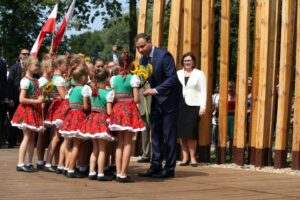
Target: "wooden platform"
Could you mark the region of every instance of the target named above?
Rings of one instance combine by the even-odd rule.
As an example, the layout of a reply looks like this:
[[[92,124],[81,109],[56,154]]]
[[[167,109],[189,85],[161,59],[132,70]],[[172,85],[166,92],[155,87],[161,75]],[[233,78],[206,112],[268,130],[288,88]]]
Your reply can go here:
[[[226,199],[233,200],[238,199],[284,200],[292,199],[296,200],[300,199],[300,180],[299,176],[282,175],[227,169],[219,169],[208,167],[199,167],[195,168],[189,167],[177,167],[176,174],[176,178],[167,180],[161,180],[149,178],[140,178],[136,174],[146,169],[149,165],[132,162],[130,164],[129,174],[135,179],[135,183],[125,184],[114,182],[105,182],[91,181],[87,179],[70,179],[60,175],[44,172],[29,173],[15,172],[18,149],[0,149],[0,199],[72,199],[140,199],[185,199],[214,199]]]

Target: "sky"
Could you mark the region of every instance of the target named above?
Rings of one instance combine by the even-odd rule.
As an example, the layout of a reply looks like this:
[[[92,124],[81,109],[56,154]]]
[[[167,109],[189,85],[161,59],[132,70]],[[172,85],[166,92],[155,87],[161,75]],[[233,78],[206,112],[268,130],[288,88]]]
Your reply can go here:
[[[83,29],[80,31],[74,29],[74,28],[66,30],[66,34],[69,38],[70,35],[78,35],[82,33],[92,31],[90,32],[97,31],[98,31],[102,29],[103,27],[103,21],[101,20],[101,16],[98,16],[94,21],[94,22],[88,25],[89,27],[89,29]],[[122,3],[122,10],[124,11],[128,11],[128,5],[127,0],[120,0],[118,1]],[[96,10],[92,10],[92,14],[91,15],[96,12]],[[101,12],[101,9],[100,10]]]

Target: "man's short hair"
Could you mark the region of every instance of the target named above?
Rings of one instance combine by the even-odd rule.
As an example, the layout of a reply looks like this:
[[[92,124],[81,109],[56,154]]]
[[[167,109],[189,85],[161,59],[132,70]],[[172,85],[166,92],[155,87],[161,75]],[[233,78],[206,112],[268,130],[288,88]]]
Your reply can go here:
[[[151,37],[145,33],[140,33],[136,35],[134,39],[134,42],[136,42],[140,39],[142,38],[146,40],[146,41],[150,41],[151,39]]]

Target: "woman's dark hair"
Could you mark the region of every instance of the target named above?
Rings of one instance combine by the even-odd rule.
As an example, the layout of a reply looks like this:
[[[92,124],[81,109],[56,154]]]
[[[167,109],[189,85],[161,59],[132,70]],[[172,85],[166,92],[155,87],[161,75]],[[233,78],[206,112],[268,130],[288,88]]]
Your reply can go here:
[[[196,58],[192,52],[188,52],[184,54],[183,55],[181,59],[181,63],[183,67],[184,65],[184,58],[190,56],[192,59],[195,65],[196,59]],[[194,65],[193,68],[195,67]]]
[[[122,53],[121,58],[119,61],[119,65],[121,69],[121,73],[125,74],[125,70],[127,72],[129,66],[131,66],[131,65],[134,60],[134,59],[131,53],[130,53],[126,50],[125,49]]]
[[[106,70],[100,70],[99,72],[94,75],[94,78],[95,82],[100,83],[102,83],[109,77],[110,73]]]

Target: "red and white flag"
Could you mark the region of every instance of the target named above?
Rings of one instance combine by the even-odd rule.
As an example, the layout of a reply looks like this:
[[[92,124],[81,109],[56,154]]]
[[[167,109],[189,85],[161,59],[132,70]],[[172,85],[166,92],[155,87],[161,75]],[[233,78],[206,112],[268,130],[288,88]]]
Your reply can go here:
[[[58,5],[56,4],[47,20],[39,34],[39,35],[34,44],[31,50],[30,54],[34,56],[37,56],[38,52],[46,34],[47,33],[54,33],[55,29],[56,21],[57,11]]]
[[[69,8],[65,16],[57,33],[52,44],[52,45],[51,49],[53,53],[56,52],[58,44],[59,44],[64,35],[68,22],[71,20],[75,6],[75,4],[76,0],[73,0],[72,3]]]

